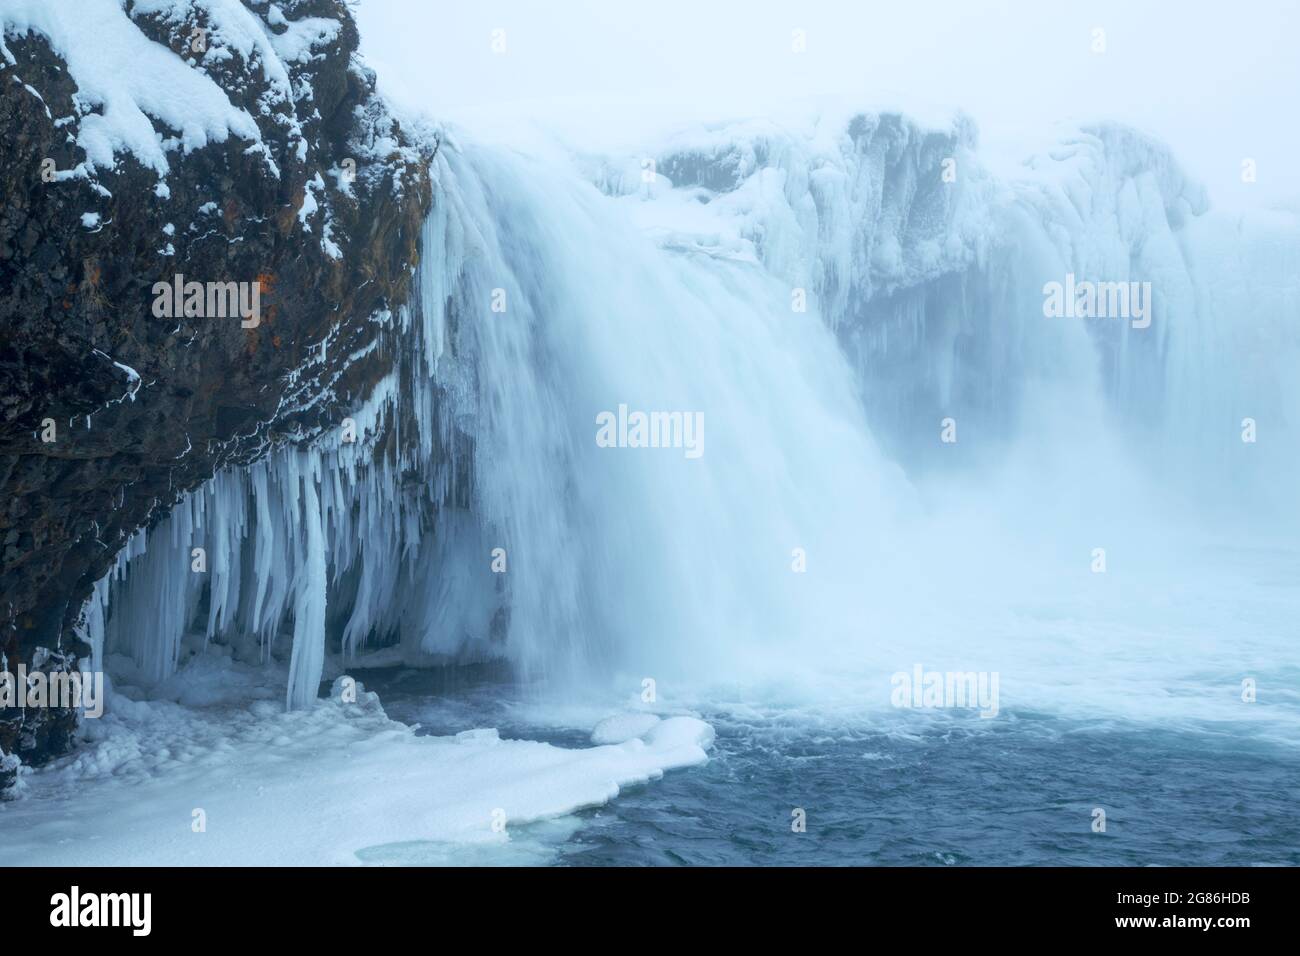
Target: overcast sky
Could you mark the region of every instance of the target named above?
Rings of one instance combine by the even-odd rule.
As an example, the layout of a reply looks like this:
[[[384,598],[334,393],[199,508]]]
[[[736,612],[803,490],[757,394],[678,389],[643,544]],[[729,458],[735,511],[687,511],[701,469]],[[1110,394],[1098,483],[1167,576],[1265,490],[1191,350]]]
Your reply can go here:
[[[501,116],[526,112],[564,130],[635,124],[638,115],[680,115],[683,120],[761,115],[812,96],[862,97],[864,104],[919,103],[963,109],[977,120],[990,153],[1037,139],[1057,122],[1121,118],[1163,137],[1221,205],[1269,201],[1300,195],[1296,169],[1300,140],[1296,103],[1300,90],[1300,1],[1211,2],[1207,0],[1061,0],[799,0],[547,0],[359,0],[358,13],[367,60],[380,72],[383,89],[401,105],[456,122],[471,132]],[[1248,156],[1258,163],[1258,184],[1241,184],[1241,161]],[[806,53],[792,52],[795,29],[806,34]],[[1095,29],[1105,30],[1105,53],[1093,53]],[[493,52],[493,30],[504,30],[505,53]]]

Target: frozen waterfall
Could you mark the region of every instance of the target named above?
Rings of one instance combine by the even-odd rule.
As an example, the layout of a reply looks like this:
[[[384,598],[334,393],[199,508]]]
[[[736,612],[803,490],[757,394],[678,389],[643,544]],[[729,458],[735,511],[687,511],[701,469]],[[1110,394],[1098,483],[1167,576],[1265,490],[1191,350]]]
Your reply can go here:
[[[221,640],[247,659],[289,656],[289,704],[299,708],[316,698],[327,651],[346,657],[393,644],[409,664],[506,658],[523,676],[560,682],[592,673],[761,673],[778,661],[876,642],[955,585],[990,600],[1011,581],[1047,580],[1097,543],[1195,526],[1264,535],[1296,528],[1296,494],[1275,480],[1300,464],[1300,228],[1294,213],[1219,213],[1161,145],[1121,126],[1076,130],[1010,178],[984,169],[970,120],[931,130],[893,113],[824,117],[801,128],[750,122],[685,133],[640,155],[534,159],[449,136],[436,156],[434,208],[423,230],[418,302],[387,320],[398,365],[347,422],[245,468],[227,468],[129,543],[88,604],[85,627],[98,655],[127,654],[152,682],[172,674],[188,640]],[[1070,283],[1151,283],[1150,322],[1044,315],[1045,287]],[[599,421],[638,412],[700,422],[699,451],[598,442]]]

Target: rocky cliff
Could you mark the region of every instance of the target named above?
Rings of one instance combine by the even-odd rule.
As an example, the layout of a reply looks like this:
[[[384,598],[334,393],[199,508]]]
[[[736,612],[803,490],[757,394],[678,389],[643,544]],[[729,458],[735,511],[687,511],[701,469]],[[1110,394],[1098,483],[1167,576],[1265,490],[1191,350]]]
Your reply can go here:
[[[132,532],[161,519],[177,499],[230,462],[252,461],[277,444],[297,440],[343,417],[387,371],[389,350],[376,346],[388,316],[409,294],[421,222],[430,202],[427,154],[388,112],[357,53],[358,31],[343,0],[91,0],[73,5],[12,0],[0,15],[0,380],[0,664],[75,669],[88,650],[75,634],[84,601]],[[73,710],[11,708],[0,715],[0,791],[13,776],[14,756],[34,764],[68,750],[76,720]]]

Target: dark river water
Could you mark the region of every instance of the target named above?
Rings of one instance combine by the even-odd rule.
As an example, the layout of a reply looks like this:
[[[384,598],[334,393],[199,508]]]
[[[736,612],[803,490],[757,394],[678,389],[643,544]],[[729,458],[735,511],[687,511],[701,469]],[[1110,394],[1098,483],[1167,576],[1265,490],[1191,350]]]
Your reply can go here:
[[[535,840],[542,850],[521,861],[576,866],[623,865],[1300,865],[1300,751],[1236,729],[1165,730],[1111,721],[1070,721],[1045,714],[1005,712],[999,720],[946,716],[941,720],[887,719],[887,726],[800,710],[701,707],[698,714],[715,726],[717,739],[708,764],[670,772],[648,785],[628,788],[606,806],[580,811],[564,826],[533,824],[512,832],[512,840]],[[564,747],[590,747],[590,728],[528,722],[510,685],[460,678],[455,685],[426,673],[387,671],[364,676],[394,719],[420,724],[420,733],[448,734],[475,727],[496,726],[503,737],[540,740]],[[447,862],[444,853],[423,860],[418,851],[399,862]],[[479,853],[469,863],[491,862]]]

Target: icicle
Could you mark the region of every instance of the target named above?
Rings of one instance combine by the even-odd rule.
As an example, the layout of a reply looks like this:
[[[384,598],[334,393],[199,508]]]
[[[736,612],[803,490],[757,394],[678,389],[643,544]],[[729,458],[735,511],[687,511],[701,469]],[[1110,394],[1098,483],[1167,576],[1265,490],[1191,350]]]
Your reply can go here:
[[[290,706],[313,700],[326,646],[353,657],[369,642],[458,659],[508,655],[528,669],[587,657],[589,635],[630,652],[694,640],[701,632],[802,634],[865,579],[864,556],[842,541],[881,540],[893,501],[911,502],[876,441],[909,468],[908,450],[935,455],[938,420],[960,404],[963,434],[1010,435],[1051,406],[1032,400],[1043,382],[1069,396],[1070,422],[1098,430],[1111,404],[1179,418],[1163,431],[1179,446],[1167,462],[1195,475],[1189,454],[1214,440],[1197,423],[1262,408],[1283,432],[1253,457],[1283,465],[1293,460],[1295,426],[1279,411],[1299,406],[1294,307],[1298,276],[1293,220],[1257,224],[1243,259],[1214,244],[1222,223],[1194,223],[1175,235],[1166,215],[1186,191],[1159,158],[1090,136],[1058,182],[1042,176],[1008,188],[969,162],[959,190],[919,189],[956,140],[871,116],[812,142],[710,130],[703,157],[747,156],[734,188],[710,192],[708,234],[645,235],[619,205],[572,177],[494,150],[446,147],[434,161],[439,193],[422,230],[417,296],[388,321],[395,366],[352,413],[356,443],[327,428],[314,445],[275,449],[250,469],[223,472],[179,504],[151,533],[134,535],[104,585],[104,651],[130,654],[154,680],[169,676],[206,586],[210,604],[202,630],[210,640],[259,639],[264,661],[292,621]],[[1097,261],[1127,278],[1129,268],[1178,275],[1149,335],[1134,331],[1106,356],[1086,323],[1042,319],[1041,283]],[[593,441],[592,415],[621,403],[705,413],[712,449],[704,459],[602,454]],[[793,598],[780,562],[757,558],[821,536],[818,577]],[[208,548],[209,573],[189,572],[189,548]],[[509,553],[507,577],[487,570],[496,547]],[[807,291],[807,317],[791,313],[791,288]],[[826,628],[862,617],[840,607]],[[618,177],[599,174],[611,192],[627,194]],[[858,578],[837,580],[831,569],[857,569]],[[1244,379],[1233,370],[1258,366],[1263,373]],[[507,313],[488,311],[500,291]],[[728,555],[704,563],[724,541]]]
[[[302,560],[295,583],[294,634],[286,701],[287,709],[308,707],[316,699],[324,666],[327,589],[326,559],[321,510],[314,469],[308,469],[302,477],[303,500],[301,522],[304,532],[302,540]]]

